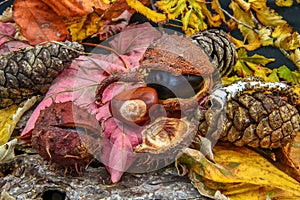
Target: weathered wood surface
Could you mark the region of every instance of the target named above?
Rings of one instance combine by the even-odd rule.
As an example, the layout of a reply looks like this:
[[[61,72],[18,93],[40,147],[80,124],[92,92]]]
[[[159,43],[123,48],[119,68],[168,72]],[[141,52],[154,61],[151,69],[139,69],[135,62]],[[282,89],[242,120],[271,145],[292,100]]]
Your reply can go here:
[[[120,182],[113,185],[109,185],[109,175],[103,166],[94,167],[90,166],[84,171],[83,176],[71,175],[63,176],[62,170],[56,172],[53,170],[49,170],[49,165],[43,162],[39,155],[33,154],[31,155],[22,155],[17,157],[14,161],[10,163],[12,169],[14,169],[12,173],[0,178],[0,185],[1,191],[6,190],[8,194],[17,199],[64,199],[60,194],[65,194],[65,199],[83,199],[106,199],[110,200],[117,199],[199,199],[205,199],[197,191],[186,176],[178,176],[176,169],[173,165],[157,171],[143,174],[133,174],[125,173]],[[48,197],[43,193],[50,191]]]

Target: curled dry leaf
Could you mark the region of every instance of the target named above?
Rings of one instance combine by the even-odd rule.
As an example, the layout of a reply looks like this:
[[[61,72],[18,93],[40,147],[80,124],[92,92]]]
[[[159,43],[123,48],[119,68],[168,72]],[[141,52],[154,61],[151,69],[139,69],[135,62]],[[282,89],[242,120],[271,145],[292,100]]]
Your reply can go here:
[[[225,195],[231,199],[250,199],[283,198],[298,199],[300,196],[300,183],[278,169],[260,155],[249,149],[244,147],[234,147],[227,144],[221,144],[214,147],[215,164],[209,161],[198,151],[193,149],[184,149],[182,156],[177,159],[176,164],[179,171],[183,171],[187,165],[190,169],[189,176],[200,193],[206,196],[213,198],[218,191]]]
[[[58,41],[62,41],[67,37],[68,31],[65,25],[62,21],[62,18],[55,13],[48,5],[39,0],[15,0],[13,8],[13,13],[15,22],[21,27],[21,31],[24,36],[29,40],[30,44],[34,45],[46,41],[51,41],[53,40]]]
[[[6,8],[0,16],[0,21],[3,22],[11,22],[15,21],[13,19],[12,7],[7,7],[9,8]]]
[[[0,146],[0,164],[4,162],[8,162],[12,160],[15,156],[14,149],[18,142],[17,138],[12,140]]]

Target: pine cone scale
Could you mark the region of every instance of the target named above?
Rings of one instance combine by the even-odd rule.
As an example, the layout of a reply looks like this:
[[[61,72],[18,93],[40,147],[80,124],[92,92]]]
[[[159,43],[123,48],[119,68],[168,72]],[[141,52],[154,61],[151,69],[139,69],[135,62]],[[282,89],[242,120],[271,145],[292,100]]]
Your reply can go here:
[[[14,103],[19,103],[23,100],[35,94],[41,94],[45,93],[53,80],[64,68],[68,66],[73,59],[79,56],[80,52],[83,51],[83,46],[78,43],[66,42],[65,43],[53,44],[46,44],[45,46],[37,45],[35,47],[31,47],[7,53],[0,56],[0,108],[9,106]]]

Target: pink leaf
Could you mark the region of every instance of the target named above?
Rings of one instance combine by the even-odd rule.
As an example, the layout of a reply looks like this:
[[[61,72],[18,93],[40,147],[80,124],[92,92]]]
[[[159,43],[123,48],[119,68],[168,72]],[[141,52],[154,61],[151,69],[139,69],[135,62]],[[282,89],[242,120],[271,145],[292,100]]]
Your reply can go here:
[[[13,23],[6,23],[0,22],[0,54],[2,54],[17,50],[30,46],[30,45],[22,41],[18,41],[16,37],[15,39],[16,31],[16,29]]]
[[[114,183],[119,181],[123,173],[128,169],[134,160],[132,159],[130,155],[132,154],[133,150],[130,139],[125,135],[127,134],[118,134],[118,136],[114,142],[111,149],[110,154],[109,160],[108,169],[111,175],[111,181]]]
[[[6,42],[0,46],[0,54],[8,53],[9,52],[18,50],[24,48],[31,46],[26,43],[19,41],[8,41],[10,42]]]
[[[0,46],[4,43],[8,41],[9,39],[13,38],[13,37],[16,32],[16,30],[12,23],[6,23],[0,22]]]
[[[130,26],[124,29],[120,34],[116,35],[115,39],[110,42],[110,45],[120,54],[126,55],[130,55],[136,51],[142,52],[146,50],[146,49],[149,45],[154,39],[158,39],[161,35],[161,33],[159,32],[153,27],[148,23],[144,23],[137,27],[138,26]]]
[[[70,101],[81,108],[85,108],[88,113],[96,114],[96,119],[101,123],[105,138],[104,137],[103,148],[101,155],[94,155],[96,158],[101,160],[107,168],[111,175],[111,180],[116,183],[134,160],[133,153],[133,148],[142,142],[141,131],[144,127],[138,127],[130,128],[125,126],[112,117],[109,110],[109,102],[112,98],[123,90],[144,86],[144,84],[128,83],[116,83],[111,85],[104,91],[103,98],[103,102],[108,102],[100,107],[95,105],[95,93],[99,82],[106,78],[107,74],[120,73],[125,73],[130,70],[139,66],[139,62],[145,51],[152,41],[160,36],[160,33],[148,23],[126,29],[119,35],[114,38],[111,42],[112,47],[117,51],[127,55],[121,55],[130,69],[125,68],[123,63],[118,55],[113,54],[105,55],[81,56],[73,61],[70,67],[62,72],[53,82],[46,96],[33,113],[21,135],[29,135],[34,127],[36,121],[39,115],[40,111],[54,103],[62,103]]]

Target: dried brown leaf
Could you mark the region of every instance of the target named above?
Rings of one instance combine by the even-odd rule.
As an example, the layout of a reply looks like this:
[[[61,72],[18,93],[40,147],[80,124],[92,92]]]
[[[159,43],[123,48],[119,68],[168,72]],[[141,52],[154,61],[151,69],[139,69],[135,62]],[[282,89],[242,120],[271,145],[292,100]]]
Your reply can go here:
[[[13,8],[13,13],[15,21],[21,28],[21,32],[29,41],[31,45],[38,44],[45,41],[50,41],[54,40],[59,41],[63,41],[66,37],[68,35],[68,31],[60,16],[59,16],[54,12],[52,10],[49,6],[38,0],[15,0]]]

